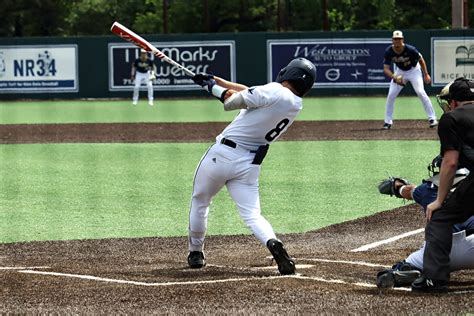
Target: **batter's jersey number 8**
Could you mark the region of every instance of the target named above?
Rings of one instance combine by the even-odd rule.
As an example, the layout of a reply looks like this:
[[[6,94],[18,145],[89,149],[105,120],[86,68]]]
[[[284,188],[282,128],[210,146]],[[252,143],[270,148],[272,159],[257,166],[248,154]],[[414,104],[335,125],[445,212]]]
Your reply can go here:
[[[288,124],[290,122],[289,119],[285,118],[278,123],[275,128],[271,130],[266,134],[265,139],[270,142],[271,142],[280,135],[280,134]]]

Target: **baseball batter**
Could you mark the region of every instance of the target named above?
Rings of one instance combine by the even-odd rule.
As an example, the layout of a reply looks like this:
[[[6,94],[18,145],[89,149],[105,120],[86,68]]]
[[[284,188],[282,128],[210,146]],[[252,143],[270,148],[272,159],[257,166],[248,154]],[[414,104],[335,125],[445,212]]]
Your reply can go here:
[[[216,137],[216,143],[211,146],[201,159],[195,173],[189,218],[189,248],[188,263],[191,268],[202,268],[206,264],[203,250],[210,204],[214,196],[225,186],[236,205],[241,217],[259,241],[269,249],[277,264],[280,274],[295,274],[295,263],[289,256],[282,243],[276,236],[271,225],[261,214],[258,180],[262,163],[270,144],[279,138],[293,122],[302,108],[302,98],[313,86],[316,76],[315,65],[303,58],[296,58],[280,71],[275,82],[249,88],[243,85],[227,81],[221,78],[205,74],[197,74],[193,80],[223,102],[225,111],[240,109],[239,115]]]
[[[154,75],[156,72],[156,67],[153,62],[153,61],[148,58],[148,54],[146,50],[142,49],[140,51],[140,57],[134,61],[131,71],[131,78],[134,82],[133,97],[132,104],[137,105],[139,97],[139,92],[141,84],[144,83],[147,85],[148,93],[148,102],[150,106],[153,106],[153,83]]]
[[[427,84],[431,84],[431,78],[428,72],[426,64],[424,59],[417,49],[413,46],[404,43],[404,37],[402,31],[396,30],[393,33],[391,46],[387,47],[384,57],[384,74],[392,79],[390,85],[386,103],[386,110],[383,128],[387,130],[392,127],[393,121],[394,104],[396,98],[407,82],[411,83],[418,97],[420,98],[429,121],[429,127],[432,128],[438,124],[432,104],[424,89],[423,81]],[[394,66],[394,72],[389,68],[393,62]]]

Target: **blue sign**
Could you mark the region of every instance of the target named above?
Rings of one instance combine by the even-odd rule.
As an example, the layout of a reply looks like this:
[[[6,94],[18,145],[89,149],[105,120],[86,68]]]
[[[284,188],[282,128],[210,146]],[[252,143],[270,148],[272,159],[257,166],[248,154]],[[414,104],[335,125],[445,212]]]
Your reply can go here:
[[[299,57],[303,57],[313,62],[316,67],[317,75],[315,88],[324,87],[346,88],[389,87],[390,79],[383,74],[383,65],[384,53],[387,47],[392,44],[390,40],[383,39],[363,39],[335,40],[325,39],[323,40],[271,40],[267,41],[268,81],[274,81],[280,69],[284,67],[293,59]]]
[[[221,41],[217,42],[209,41],[205,42],[153,43],[152,44],[170,58],[195,73],[208,72],[235,82],[236,75],[235,70],[235,41]],[[128,91],[133,89],[133,83],[131,79],[131,68],[134,61],[139,57],[140,49],[127,43],[120,44],[114,43],[109,45],[109,87],[110,91],[124,90]],[[192,80],[185,72],[174,66],[160,60],[159,58],[149,54],[149,58],[155,63],[157,71],[154,86],[154,90],[198,90],[202,88],[195,84]]]

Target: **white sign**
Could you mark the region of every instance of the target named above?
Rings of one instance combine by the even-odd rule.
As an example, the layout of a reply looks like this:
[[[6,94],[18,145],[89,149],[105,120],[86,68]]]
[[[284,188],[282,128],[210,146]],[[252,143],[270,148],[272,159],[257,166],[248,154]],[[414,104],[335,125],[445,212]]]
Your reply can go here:
[[[432,53],[432,74],[433,86],[442,86],[459,77],[464,77],[470,79],[474,79],[474,37],[464,37],[462,38],[432,38],[432,43],[431,47]]]
[[[20,92],[31,93],[54,92],[78,92],[78,52],[77,45],[50,45],[32,46],[0,46],[0,93],[16,93]]]

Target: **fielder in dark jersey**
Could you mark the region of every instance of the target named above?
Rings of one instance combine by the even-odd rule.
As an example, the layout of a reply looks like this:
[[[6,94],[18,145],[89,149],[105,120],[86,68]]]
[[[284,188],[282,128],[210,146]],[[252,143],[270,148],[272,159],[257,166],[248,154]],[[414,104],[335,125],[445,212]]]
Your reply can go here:
[[[131,74],[131,78],[134,82],[133,97],[133,105],[137,105],[139,96],[139,90],[142,83],[144,83],[147,85],[148,95],[148,101],[150,106],[153,106],[153,83],[154,75],[156,71],[156,67],[153,62],[153,61],[148,58],[148,54],[145,50],[141,49],[139,58],[135,60],[132,66]]]
[[[406,71],[410,70],[417,65],[420,59],[421,55],[417,49],[413,45],[405,44],[403,50],[401,54],[397,54],[394,50],[392,46],[387,47],[384,57],[384,64],[390,66],[392,62],[400,69]]]
[[[153,69],[153,63],[150,59],[146,59],[144,62],[141,58],[139,58],[135,60],[133,65],[136,69],[137,72],[144,73],[148,72],[148,71]]]
[[[415,47],[404,43],[403,33],[397,30],[393,32],[392,43],[386,50],[384,56],[384,74],[392,79],[389,90],[386,103],[386,110],[383,129],[387,130],[391,129],[393,122],[393,115],[395,100],[396,98],[407,82],[410,82],[417,95],[421,100],[425,111],[429,121],[429,126],[432,128],[438,124],[434,110],[430,100],[423,87],[423,81],[427,84],[431,83],[431,78],[428,72],[426,64],[422,56]],[[391,66],[392,62],[395,66],[392,72]]]

